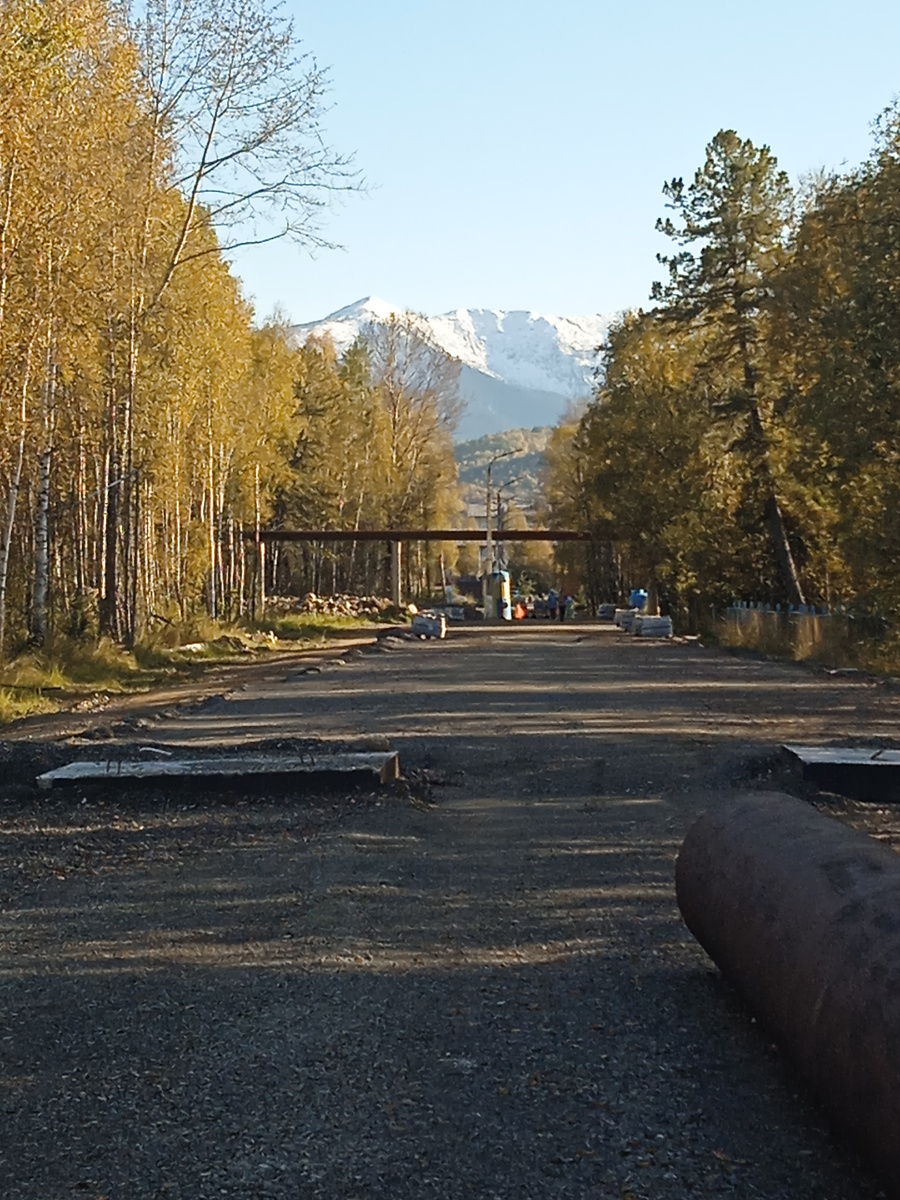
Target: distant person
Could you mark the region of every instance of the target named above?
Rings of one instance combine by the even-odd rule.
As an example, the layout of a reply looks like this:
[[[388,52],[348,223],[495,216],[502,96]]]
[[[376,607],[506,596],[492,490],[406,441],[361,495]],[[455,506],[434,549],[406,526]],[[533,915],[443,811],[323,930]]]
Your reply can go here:
[[[559,617],[560,622],[564,622],[566,615],[566,607],[568,600],[568,596],[565,592],[561,590],[558,601]]]
[[[572,619],[574,615],[575,601],[574,596],[568,595],[566,599],[566,616],[568,619]]]
[[[552,588],[548,592],[547,608],[547,612],[549,620],[556,620],[558,609],[558,593]]]

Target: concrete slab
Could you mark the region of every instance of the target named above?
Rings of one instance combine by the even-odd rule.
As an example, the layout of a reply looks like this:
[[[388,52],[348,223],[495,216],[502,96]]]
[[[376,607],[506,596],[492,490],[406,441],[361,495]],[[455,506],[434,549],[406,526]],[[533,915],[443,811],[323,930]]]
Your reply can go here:
[[[669,638],[673,636],[673,628],[671,616],[658,616],[639,614],[632,621],[632,632],[639,637]]]
[[[789,762],[805,781],[812,782],[822,789],[863,801],[884,802],[900,802],[900,750],[871,747],[835,747],[786,744],[782,748]]]
[[[333,781],[352,782],[354,778],[385,783],[400,777],[399,756],[396,752],[311,754],[300,757],[269,755],[237,755],[188,759],[155,759],[151,761],[122,761],[110,760],[76,761],[38,776],[36,782],[40,789],[87,784],[110,783],[151,784],[164,780],[219,783],[227,781],[278,782],[285,784],[302,781],[306,787],[311,783]]]

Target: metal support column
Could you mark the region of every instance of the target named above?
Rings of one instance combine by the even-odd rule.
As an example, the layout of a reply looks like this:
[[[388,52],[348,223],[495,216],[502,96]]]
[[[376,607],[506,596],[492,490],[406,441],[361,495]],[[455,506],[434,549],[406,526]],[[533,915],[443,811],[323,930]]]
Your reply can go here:
[[[494,615],[494,604],[491,593],[491,580],[494,568],[490,505],[489,500],[486,512],[486,548],[483,579],[483,603],[485,620],[491,620]]]
[[[401,604],[401,543],[398,539],[390,542],[391,562],[391,600],[395,608],[399,608]]]

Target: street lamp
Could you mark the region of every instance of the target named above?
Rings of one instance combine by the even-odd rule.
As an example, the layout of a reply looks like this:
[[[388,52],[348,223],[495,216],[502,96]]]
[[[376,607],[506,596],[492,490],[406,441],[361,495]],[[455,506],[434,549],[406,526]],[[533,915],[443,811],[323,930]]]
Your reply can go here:
[[[493,456],[489,462],[487,468],[486,497],[486,553],[485,570],[483,578],[483,600],[485,619],[490,619],[490,582],[493,571],[493,548],[491,523],[492,511],[492,483],[491,479],[493,466],[496,462],[521,452],[521,448],[515,448]]]

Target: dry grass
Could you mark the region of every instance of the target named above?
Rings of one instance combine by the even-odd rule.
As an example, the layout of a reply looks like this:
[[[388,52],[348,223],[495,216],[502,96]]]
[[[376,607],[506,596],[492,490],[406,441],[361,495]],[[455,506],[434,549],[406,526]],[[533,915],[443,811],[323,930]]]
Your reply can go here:
[[[41,650],[28,648],[0,669],[0,724],[32,714],[59,711],[73,697],[80,697],[101,691],[108,693],[124,693],[149,686],[134,656],[105,638],[94,644],[84,644],[71,639],[55,637]]]
[[[108,639],[91,642],[54,635],[42,649],[26,648],[0,667],[0,726],[29,715],[57,712],[86,697],[98,694],[121,695],[145,692],[175,679],[199,677],[208,667],[263,656],[276,652],[303,651],[323,644],[330,637],[379,624],[372,619],[300,614],[275,616],[244,625],[215,621],[203,616],[181,623],[171,622],[160,625],[130,652]]]
[[[730,615],[718,621],[714,631],[716,639],[723,646],[756,650],[772,658],[818,662],[833,668],[852,668],[890,674],[900,671],[900,644],[895,640],[878,637],[862,623],[844,615],[793,615],[742,609],[739,618]]]

